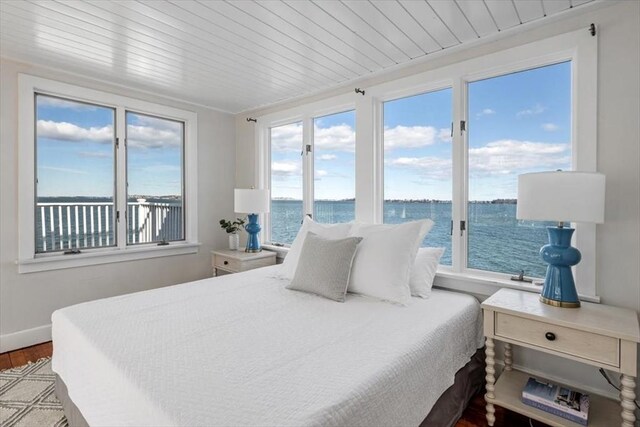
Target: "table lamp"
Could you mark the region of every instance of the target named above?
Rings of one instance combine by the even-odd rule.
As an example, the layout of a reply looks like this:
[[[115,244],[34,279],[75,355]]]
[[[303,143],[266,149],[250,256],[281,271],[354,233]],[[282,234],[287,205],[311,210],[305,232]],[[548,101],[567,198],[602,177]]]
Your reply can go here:
[[[582,257],[578,250],[570,245],[574,229],[570,227],[565,227],[565,222],[581,222],[604,223],[605,179],[604,174],[573,171],[555,171],[523,174],[518,176],[517,219],[552,221],[558,221],[557,227],[547,227],[549,243],[541,248],[540,255],[548,265],[540,300],[544,303],[558,307],[576,308],[580,306],[571,267],[579,263]]]
[[[270,192],[266,189],[255,189],[234,189],[234,209],[236,213],[244,213],[248,214],[248,222],[245,226],[248,236],[245,252],[251,252],[253,253],[262,251],[258,235],[261,230],[258,220],[258,213],[268,213],[270,210]]]

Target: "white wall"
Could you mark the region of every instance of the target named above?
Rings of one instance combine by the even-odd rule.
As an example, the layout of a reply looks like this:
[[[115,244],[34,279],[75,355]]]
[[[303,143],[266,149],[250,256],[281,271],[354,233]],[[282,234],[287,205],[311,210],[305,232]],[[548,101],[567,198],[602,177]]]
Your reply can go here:
[[[50,340],[50,316],[54,310],[76,303],[175,284],[211,276],[210,249],[223,247],[227,244],[225,232],[216,225],[219,218],[233,216],[233,196],[235,165],[235,121],[231,115],[109,85],[47,69],[17,63],[7,60],[0,60],[0,299],[0,352]],[[198,114],[198,218],[199,240],[202,244],[197,254],[159,258],[37,273],[19,274],[15,261],[18,257],[18,182],[17,73],[29,74],[193,111]]]
[[[513,34],[508,32],[491,43],[442,55],[414,66],[356,82],[346,87],[274,107],[245,113],[236,117],[237,158],[236,183],[239,187],[255,184],[255,155],[254,124],[246,122],[245,117],[254,117],[352,91],[354,87],[366,88],[374,85],[545,38],[583,28],[585,32],[592,21],[598,26],[599,36],[598,81],[598,170],[607,176],[606,214],[605,224],[597,226],[597,292],[603,303],[640,310],[640,68],[640,1],[624,1],[612,5],[588,9],[581,14],[578,9],[570,18],[555,19],[551,23]],[[596,370],[579,364],[562,362],[536,352],[524,351],[515,353],[516,361],[532,369],[580,382],[589,388],[612,393],[612,389],[598,375]]]

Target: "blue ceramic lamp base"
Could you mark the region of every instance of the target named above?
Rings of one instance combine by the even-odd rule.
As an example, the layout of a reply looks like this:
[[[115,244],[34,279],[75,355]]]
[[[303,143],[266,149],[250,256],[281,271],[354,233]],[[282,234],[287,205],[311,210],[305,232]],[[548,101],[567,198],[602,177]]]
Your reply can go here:
[[[248,234],[247,243],[246,247],[245,252],[251,253],[262,252],[261,246],[258,235],[261,230],[261,228],[258,222],[258,214],[248,214],[248,224],[244,227]]]
[[[547,227],[549,243],[541,248],[540,253],[543,260],[549,264],[547,270],[543,288],[541,294],[540,301],[546,304],[558,307],[571,308],[581,307],[574,281],[571,266],[578,264],[581,259],[581,255],[578,250],[570,245],[574,228],[552,227]]]

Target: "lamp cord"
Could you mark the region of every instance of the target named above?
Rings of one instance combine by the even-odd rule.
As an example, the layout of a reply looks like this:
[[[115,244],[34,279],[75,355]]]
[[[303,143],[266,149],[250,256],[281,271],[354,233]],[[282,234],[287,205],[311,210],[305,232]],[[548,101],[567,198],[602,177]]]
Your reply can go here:
[[[621,391],[619,387],[615,385],[609,377],[605,370],[602,368],[600,368],[599,371],[601,374],[612,387],[619,391]],[[637,400],[634,400],[634,403],[637,408],[640,409],[640,406]]]

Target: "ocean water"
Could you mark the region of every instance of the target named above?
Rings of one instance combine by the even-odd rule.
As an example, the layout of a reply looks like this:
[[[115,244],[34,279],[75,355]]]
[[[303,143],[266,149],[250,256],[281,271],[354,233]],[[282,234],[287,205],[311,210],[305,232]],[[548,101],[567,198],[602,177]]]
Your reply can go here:
[[[468,203],[468,267],[481,270],[500,272],[510,274],[517,274],[523,269],[526,276],[537,277],[545,277],[546,265],[539,256],[539,250],[548,241],[546,227],[553,223],[543,222],[522,221],[516,220],[516,205],[505,203]],[[431,218],[435,224],[422,243],[422,247],[445,247],[445,252],[441,260],[442,265],[451,265],[451,203],[400,201],[384,201],[384,222],[393,224],[425,218]],[[302,216],[302,202],[294,200],[274,200],[271,207],[272,241],[287,244],[292,242],[300,228]],[[316,201],[314,220],[324,223],[348,222],[354,220],[355,205],[353,201]]]

